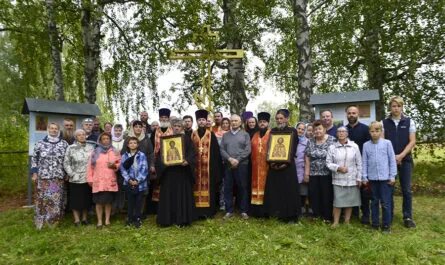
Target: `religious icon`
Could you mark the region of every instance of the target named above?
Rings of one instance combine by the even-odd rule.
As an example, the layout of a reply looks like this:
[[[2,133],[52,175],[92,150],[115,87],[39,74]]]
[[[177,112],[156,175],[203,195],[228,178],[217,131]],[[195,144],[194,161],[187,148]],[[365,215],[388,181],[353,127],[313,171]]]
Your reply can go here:
[[[291,147],[293,139],[293,134],[289,132],[290,133],[283,133],[271,132],[267,157],[267,161],[272,162],[289,162],[292,157],[291,152]]]
[[[48,117],[46,116],[36,116],[35,121],[36,119],[36,126],[35,130],[38,131],[45,131],[47,130],[48,122]]]
[[[171,136],[161,137],[161,148],[162,160],[164,165],[167,166],[181,165],[183,163],[184,159],[184,144],[183,139],[181,135],[175,135]]]

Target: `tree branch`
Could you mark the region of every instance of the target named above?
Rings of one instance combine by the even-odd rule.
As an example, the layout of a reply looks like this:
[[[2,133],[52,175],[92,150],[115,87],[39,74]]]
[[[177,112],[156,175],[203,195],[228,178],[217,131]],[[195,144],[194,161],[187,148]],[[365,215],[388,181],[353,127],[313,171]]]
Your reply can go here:
[[[307,15],[307,17],[311,16],[312,14],[322,7],[329,2],[329,0],[325,0],[321,2],[316,6],[312,9],[311,10]]]
[[[31,30],[29,30],[18,28],[8,27],[4,27],[6,28],[0,28],[0,32],[7,32],[7,31],[12,32],[23,33],[39,35],[44,33],[43,32]]]
[[[126,35],[125,31],[121,28],[117,22],[105,12],[102,13],[116,26],[123,37],[128,46],[128,48],[131,48],[131,43]]]
[[[396,67],[390,68],[384,68],[385,73],[388,74],[391,72],[396,72],[402,69],[403,68],[407,67],[409,68],[405,70],[398,74],[395,74],[387,78],[384,79],[387,81],[393,81],[402,79],[407,75],[410,68],[412,68],[409,63],[405,63],[407,64],[400,65]],[[445,54],[442,54],[442,55],[435,58],[431,57],[432,56],[427,56],[428,58],[424,60],[414,64],[414,66],[416,69],[421,67],[422,66],[427,64],[431,64],[439,62],[441,60],[445,59]]]

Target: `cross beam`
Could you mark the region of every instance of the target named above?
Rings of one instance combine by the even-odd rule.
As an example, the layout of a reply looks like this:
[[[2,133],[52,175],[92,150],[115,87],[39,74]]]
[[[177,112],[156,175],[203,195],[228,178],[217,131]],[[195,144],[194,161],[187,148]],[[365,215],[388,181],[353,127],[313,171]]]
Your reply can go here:
[[[221,60],[240,59],[244,58],[244,49],[213,49],[209,44],[205,45],[205,40],[211,40],[211,43],[216,43],[218,39],[218,32],[212,32],[210,26],[206,25],[203,29],[204,32],[193,34],[193,38],[195,42],[201,42],[197,44],[208,49],[200,48],[193,50],[182,50],[178,49],[170,51],[168,57],[171,60],[181,60],[185,61],[189,60],[197,60],[201,62],[201,68],[202,90],[194,93],[193,97],[198,108],[205,109],[213,111],[211,70],[211,61]]]

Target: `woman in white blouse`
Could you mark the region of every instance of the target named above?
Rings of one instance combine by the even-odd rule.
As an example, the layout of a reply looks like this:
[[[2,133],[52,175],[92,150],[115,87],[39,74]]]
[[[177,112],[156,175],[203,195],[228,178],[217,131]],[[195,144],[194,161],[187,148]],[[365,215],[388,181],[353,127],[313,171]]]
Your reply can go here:
[[[326,160],[327,166],[332,172],[332,181],[334,189],[333,217],[334,221],[332,225],[334,228],[338,225],[342,208],[344,209],[345,224],[349,224],[352,208],[361,205],[359,186],[360,187],[362,164],[361,155],[358,146],[352,141],[348,139],[348,131],[346,127],[342,126],[337,129],[337,142],[330,146]]]

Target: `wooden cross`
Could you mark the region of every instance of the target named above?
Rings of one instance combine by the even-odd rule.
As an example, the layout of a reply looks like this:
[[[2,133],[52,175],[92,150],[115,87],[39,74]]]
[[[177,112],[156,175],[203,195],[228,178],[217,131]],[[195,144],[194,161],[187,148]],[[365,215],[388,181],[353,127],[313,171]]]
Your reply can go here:
[[[212,86],[211,71],[211,61],[231,59],[240,59],[244,58],[244,49],[216,49],[215,46],[218,40],[219,36],[218,32],[212,32],[210,26],[206,25],[201,33],[197,34],[193,34],[193,39],[201,48],[194,50],[174,50],[169,52],[168,58],[172,60],[199,60],[201,63],[202,90],[194,93],[195,104],[197,105],[199,109],[205,109],[211,112],[213,111]],[[200,45],[199,43],[205,43]]]

